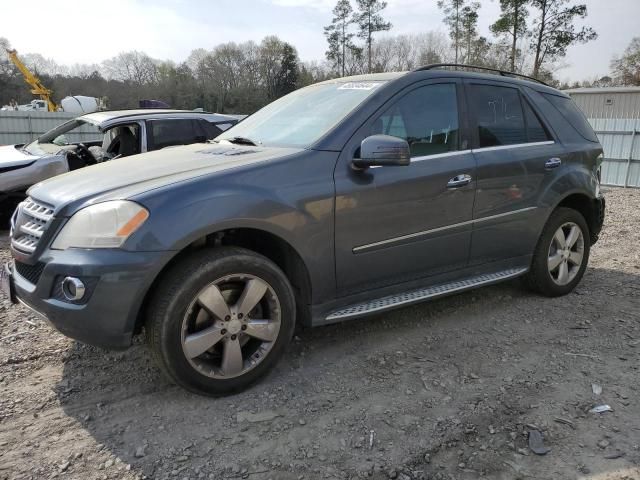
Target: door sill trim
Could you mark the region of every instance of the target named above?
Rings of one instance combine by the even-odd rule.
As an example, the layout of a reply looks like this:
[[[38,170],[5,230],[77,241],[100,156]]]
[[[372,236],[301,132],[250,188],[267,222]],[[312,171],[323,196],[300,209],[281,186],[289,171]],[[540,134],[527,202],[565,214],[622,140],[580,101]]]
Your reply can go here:
[[[394,295],[387,296],[366,302],[359,303],[330,313],[323,323],[331,323],[370,315],[375,313],[382,312],[422,302],[431,299],[488,285],[523,275],[527,272],[529,268],[515,268],[488,274],[479,275],[460,280],[454,281]]]

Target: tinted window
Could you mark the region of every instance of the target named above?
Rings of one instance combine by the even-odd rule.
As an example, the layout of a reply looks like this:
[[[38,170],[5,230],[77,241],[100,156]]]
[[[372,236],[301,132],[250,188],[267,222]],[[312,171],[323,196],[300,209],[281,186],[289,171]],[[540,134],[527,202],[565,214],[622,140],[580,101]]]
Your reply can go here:
[[[219,127],[205,120],[198,120],[204,136],[209,140],[216,138],[223,131]]]
[[[216,124],[217,127],[221,129],[221,131],[224,131],[228,129],[236,123],[238,123],[236,122],[234,123],[220,123]]]
[[[458,114],[456,92],[456,86],[452,84],[438,84],[421,87],[407,94],[384,112],[374,123],[371,134],[385,134],[406,139],[410,146],[412,157],[424,156],[458,150]]]
[[[552,140],[552,139],[536,114],[527,101],[523,101],[523,103],[527,128],[527,133],[529,142],[542,142]]]
[[[513,88],[487,85],[470,85],[470,103],[475,115],[477,124],[480,147],[487,147],[527,143],[527,136],[520,97],[518,90]]]
[[[154,150],[177,145],[186,145],[206,140],[201,129],[195,122],[190,119],[181,120],[179,119],[171,120],[155,120],[149,121],[150,129],[150,137]]]
[[[578,108],[570,98],[563,97],[551,94],[543,93],[543,97],[553,105],[562,115],[578,132],[582,136],[586,139],[593,142],[598,142],[598,139],[583,113]]]

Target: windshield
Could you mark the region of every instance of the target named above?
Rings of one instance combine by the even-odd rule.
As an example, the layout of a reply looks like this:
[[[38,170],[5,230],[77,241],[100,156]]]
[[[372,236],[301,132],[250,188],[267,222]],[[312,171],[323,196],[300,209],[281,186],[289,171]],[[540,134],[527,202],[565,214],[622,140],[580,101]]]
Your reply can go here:
[[[42,135],[36,140],[26,145],[24,148],[27,152],[33,155],[41,155],[45,153],[57,153],[61,147],[82,142],[89,143],[102,141],[102,134],[98,127],[81,119],[73,119],[58,126]]]
[[[269,146],[306,147],[312,145],[352,111],[385,82],[361,82],[333,83],[315,85],[298,90],[273,102],[217,137],[216,141],[231,141],[237,143]]]

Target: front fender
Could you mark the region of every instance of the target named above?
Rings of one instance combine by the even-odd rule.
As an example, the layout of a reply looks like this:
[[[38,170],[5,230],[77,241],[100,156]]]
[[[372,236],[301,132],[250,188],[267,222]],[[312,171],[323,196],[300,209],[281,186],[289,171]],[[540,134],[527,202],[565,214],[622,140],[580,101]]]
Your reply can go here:
[[[286,161],[216,176],[201,177],[168,186],[130,198],[145,206],[150,212],[149,220],[124,244],[124,249],[138,251],[181,251],[195,241],[217,231],[241,228],[259,229],[279,237],[296,250],[307,266],[315,297],[317,293],[321,298],[335,294],[335,278],[333,242],[334,187],[332,175],[336,157],[334,152],[307,152]]]

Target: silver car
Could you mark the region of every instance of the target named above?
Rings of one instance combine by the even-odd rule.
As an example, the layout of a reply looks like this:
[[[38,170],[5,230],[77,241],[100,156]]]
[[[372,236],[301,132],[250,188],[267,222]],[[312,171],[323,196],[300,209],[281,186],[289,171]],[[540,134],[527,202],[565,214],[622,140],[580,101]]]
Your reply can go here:
[[[173,146],[204,142],[214,138],[237,122],[242,117],[191,111],[153,109],[97,112],[75,118],[49,131],[30,143],[23,145],[0,146],[0,229],[5,226],[8,218],[18,202],[24,198],[26,190],[32,185],[51,177],[116,158],[128,156]]]

